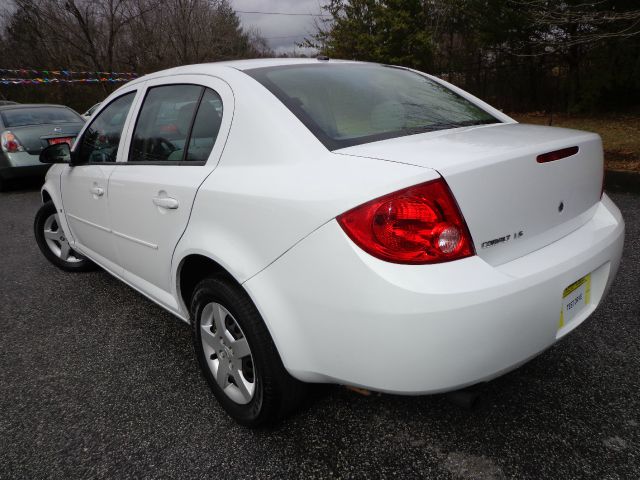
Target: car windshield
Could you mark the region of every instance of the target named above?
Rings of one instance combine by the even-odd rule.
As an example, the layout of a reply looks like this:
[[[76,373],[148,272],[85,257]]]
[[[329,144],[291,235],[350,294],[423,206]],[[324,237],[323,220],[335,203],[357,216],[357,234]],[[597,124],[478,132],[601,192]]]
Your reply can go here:
[[[331,150],[384,139],[437,130],[480,124],[500,123],[495,117],[451,90],[423,75],[401,68],[372,64],[356,64],[338,63],[331,64],[280,66],[252,69],[245,72],[261,83],[277,97]]]
[[[49,124],[72,123],[85,122],[82,118],[70,109],[63,107],[26,107],[22,108],[3,110],[0,114],[6,128],[30,125]]]

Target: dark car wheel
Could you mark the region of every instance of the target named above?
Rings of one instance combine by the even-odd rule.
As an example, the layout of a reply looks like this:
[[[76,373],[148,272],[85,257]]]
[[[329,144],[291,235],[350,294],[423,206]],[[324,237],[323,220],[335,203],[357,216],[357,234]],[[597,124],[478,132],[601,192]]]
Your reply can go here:
[[[85,257],[72,249],[61,227],[57,210],[52,201],[48,201],[41,206],[36,215],[34,223],[34,231],[37,243],[42,253],[51,263],[60,268],[67,271],[87,271],[95,268],[95,264]]]
[[[271,337],[258,311],[244,290],[234,282],[225,278],[212,277],[202,281],[196,286],[191,303],[192,335],[195,352],[202,371],[219,403],[238,423],[251,427],[272,423],[292,412],[300,403],[306,392],[305,384],[291,377],[284,367]]]

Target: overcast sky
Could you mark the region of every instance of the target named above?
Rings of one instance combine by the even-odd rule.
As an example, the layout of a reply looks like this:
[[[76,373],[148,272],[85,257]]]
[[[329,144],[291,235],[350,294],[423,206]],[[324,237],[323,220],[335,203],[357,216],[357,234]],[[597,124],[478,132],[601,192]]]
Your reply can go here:
[[[230,0],[231,5],[238,11],[238,15],[245,29],[256,27],[267,40],[272,49],[278,53],[294,51],[295,44],[314,31],[314,17],[307,15],[291,15],[257,14],[244,13],[240,11],[251,11],[285,13],[316,14],[322,13],[320,6],[326,4],[328,0]]]

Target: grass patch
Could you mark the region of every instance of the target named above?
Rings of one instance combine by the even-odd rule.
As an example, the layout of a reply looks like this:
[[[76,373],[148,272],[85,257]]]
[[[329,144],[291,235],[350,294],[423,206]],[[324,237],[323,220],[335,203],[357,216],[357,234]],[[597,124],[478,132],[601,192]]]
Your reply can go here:
[[[609,114],[597,116],[579,116],[553,115],[552,126],[584,130],[597,133],[602,137],[603,141],[606,168],[616,170],[628,170],[640,172],[640,115],[613,115]],[[526,114],[510,114],[513,118],[522,123],[549,125],[550,116],[540,113],[528,113]]]

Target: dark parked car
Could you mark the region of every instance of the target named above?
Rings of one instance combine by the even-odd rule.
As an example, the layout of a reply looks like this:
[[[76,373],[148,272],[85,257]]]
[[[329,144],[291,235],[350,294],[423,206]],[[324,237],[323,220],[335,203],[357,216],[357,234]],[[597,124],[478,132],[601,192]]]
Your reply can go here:
[[[39,155],[42,149],[49,145],[65,142],[71,145],[85,122],[79,114],[70,108],[59,105],[35,104],[0,105],[0,191],[9,180],[20,177],[43,175],[50,166],[39,162]]]

